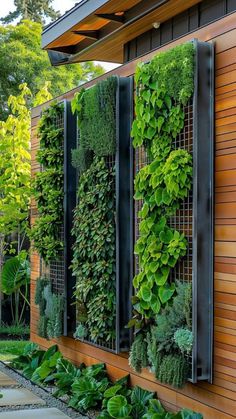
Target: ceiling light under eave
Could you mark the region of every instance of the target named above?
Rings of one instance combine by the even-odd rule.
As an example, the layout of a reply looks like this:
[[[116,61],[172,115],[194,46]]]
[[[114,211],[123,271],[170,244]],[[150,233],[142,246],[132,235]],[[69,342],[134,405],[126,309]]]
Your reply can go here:
[[[160,22],[153,22],[152,26],[153,26],[154,29],[158,29],[160,26]]]

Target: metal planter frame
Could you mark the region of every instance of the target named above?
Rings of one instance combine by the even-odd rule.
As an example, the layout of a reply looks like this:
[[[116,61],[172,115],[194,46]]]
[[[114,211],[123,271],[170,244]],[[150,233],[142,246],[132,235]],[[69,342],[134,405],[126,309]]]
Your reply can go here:
[[[195,90],[193,100],[193,220],[193,275],[192,282],[193,286],[192,297],[192,325],[194,337],[194,343],[192,357],[192,376],[190,380],[194,383],[201,380],[207,380],[212,383],[213,324],[213,279],[214,245],[214,45],[210,43],[194,40],[196,53],[195,68]]]

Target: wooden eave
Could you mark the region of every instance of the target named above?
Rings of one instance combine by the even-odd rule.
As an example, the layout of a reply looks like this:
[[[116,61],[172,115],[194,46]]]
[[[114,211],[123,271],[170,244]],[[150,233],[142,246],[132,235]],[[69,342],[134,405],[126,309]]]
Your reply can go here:
[[[42,47],[48,51],[52,65],[57,65],[95,60],[119,63],[123,63],[123,56],[124,44],[152,28],[155,21],[161,23],[167,20],[202,1],[202,0],[113,0],[106,1],[101,0],[82,0],[81,2],[56,21],[44,29],[42,37]]]

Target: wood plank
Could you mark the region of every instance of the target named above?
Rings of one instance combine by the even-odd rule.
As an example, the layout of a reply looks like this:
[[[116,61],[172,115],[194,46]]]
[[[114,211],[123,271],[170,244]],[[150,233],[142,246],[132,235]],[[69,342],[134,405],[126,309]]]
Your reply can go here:
[[[226,156],[216,157],[215,162],[215,170],[218,171],[227,170],[236,169],[236,155],[228,155],[230,156]]]
[[[216,143],[225,142],[232,140],[235,140],[236,138],[236,132],[230,132],[232,133],[227,133],[216,135]]]
[[[236,70],[233,71],[229,73],[224,74],[217,76],[215,80],[215,84],[216,88],[221,87],[227,85],[229,85],[236,82]]]
[[[219,203],[215,204],[215,218],[227,218],[225,219],[231,218],[235,218],[236,216],[236,202],[232,202],[228,203]]]
[[[236,48],[234,45],[234,47],[220,53],[216,54],[215,64],[217,69],[231,65],[236,63]]]
[[[215,177],[215,185],[216,187],[225,186],[235,186],[236,184],[236,170],[228,170],[226,171],[216,172]]]
[[[234,191],[230,191],[232,192],[226,192],[216,193],[215,196],[215,203],[221,203],[236,202],[236,192]]]

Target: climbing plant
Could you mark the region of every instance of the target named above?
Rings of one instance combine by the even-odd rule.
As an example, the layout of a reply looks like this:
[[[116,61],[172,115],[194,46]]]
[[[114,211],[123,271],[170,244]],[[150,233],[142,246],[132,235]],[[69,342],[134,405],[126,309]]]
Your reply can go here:
[[[60,239],[60,231],[63,221],[63,132],[63,128],[57,126],[57,121],[63,117],[64,105],[61,103],[54,103],[44,111],[40,120],[38,133],[40,141],[40,147],[37,156],[37,161],[40,163],[42,170],[36,174],[34,185],[34,196],[36,200],[39,215],[32,228],[31,235],[34,247],[46,263],[57,259],[63,247],[63,244]]]
[[[132,282],[137,293],[133,296],[134,315],[129,325],[141,330],[137,336],[131,349],[130,363],[138,370],[150,364],[147,358],[147,336],[153,323],[157,328],[163,311],[172,306],[176,293],[177,283],[172,280],[170,275],[171,271],[186,253],[188,244],[184,234],[170,227],[169,218],[175,214],[181,203],[188,195],[192,185],[192,157],[186,150],[173,148],[174,141],[183,129],[185,116],[184,107],[193,94],[194,85],[193,81],[194,67],[194,46],[191,42],[160,54],[147,64],[140,64],[137,69],[135,79],[137,90],[135,110],[136,116],[132,128],[133,144],[135,148],[143,147],[148,159],[148,164],[139,170],[135,179],[135,199],[142,201],[142,207],[140,211],[139,237],[135,245],[135,253],[138,258],[139,271]],[[178,386],[183,384],[187,375],[187,361],[180,349],[175,344],[174,348],[165,349],[155,362],[160,364],[159,380]],[[168,370],[167,365],[176,365],[171,376],[165,381],[165,375],[163,371]],[[154,344],[153,350],[159,352],[161,348],[157,349]]]

